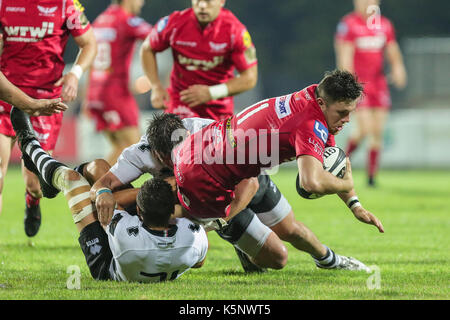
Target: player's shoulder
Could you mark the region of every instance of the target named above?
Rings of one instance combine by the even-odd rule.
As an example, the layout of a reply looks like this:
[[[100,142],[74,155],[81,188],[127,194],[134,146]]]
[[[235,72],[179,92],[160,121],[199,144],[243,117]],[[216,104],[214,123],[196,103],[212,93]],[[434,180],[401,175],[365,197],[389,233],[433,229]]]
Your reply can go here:
[[[178,236],[183,238],[185,242],[186,241],[190,241],[195,242],[197,238],[198,239],[203,239],[203,237],[207,235],[206,234],[202,226],[186,218],[179,218],[175,219],[175,224],[176,224],[178,228],[177,232]]]
[[[222,10],[220,14],[220,18],[225,25],[228,25],[234,27],[242,28],[246,28],[244,24],[239,20],[233,12],[228,9],[224,8],[222,8]]]

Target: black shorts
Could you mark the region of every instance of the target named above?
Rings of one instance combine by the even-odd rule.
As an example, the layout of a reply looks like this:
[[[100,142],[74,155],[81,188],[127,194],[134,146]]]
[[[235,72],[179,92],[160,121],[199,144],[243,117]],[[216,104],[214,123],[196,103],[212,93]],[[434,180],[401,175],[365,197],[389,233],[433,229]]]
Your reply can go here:
[[[223,230],[217,232],[221,238],[233,244],[235,244],[247,230],[255,215],[265,224],[265,220],[274,221],[278,222],[284,218],[290,210],[285,204],[287,203],[279,190],[268,175],[258,175],[259,188],[247,207],[230,220],[227,225]],[[280,210],[277,209],[280,203],[282,204]],[[269,216],[269,219],[268,219],[263,216]],[[273,225],[272,222],[269,227]]]
[[[78,240],[82,251],[83,252],[92,277],[97,280],[113,280],[112,271],[114,266],[113,257],[109,244],[107,235],[99,221],[95,221],[84,228],[81,232]]]

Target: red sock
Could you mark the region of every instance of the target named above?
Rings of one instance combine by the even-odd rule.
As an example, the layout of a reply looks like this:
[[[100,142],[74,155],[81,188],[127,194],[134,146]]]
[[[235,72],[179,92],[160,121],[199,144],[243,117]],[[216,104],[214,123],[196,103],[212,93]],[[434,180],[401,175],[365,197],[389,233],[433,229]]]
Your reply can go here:
[[[346,154],[349,158],[353,152],[357,149],[358,145],[357,143],[356,143],[352,140],[351,139],[348,143],[346,153]]]
[[[40,199],[41,198],[34,198],[27,190],[26,195],[26,204],[28,208],[39,205]]]
[[[379,157],[380,151],[377,149],[372,149],[369,151],[369,155],[368,172],[369,177],[374,177],[377,171],[378,167]]]

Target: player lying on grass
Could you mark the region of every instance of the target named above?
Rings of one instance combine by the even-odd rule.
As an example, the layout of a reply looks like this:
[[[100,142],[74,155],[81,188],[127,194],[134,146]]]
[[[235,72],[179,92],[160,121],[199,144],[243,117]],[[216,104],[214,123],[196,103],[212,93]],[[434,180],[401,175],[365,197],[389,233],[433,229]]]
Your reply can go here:
[[[56,161],[41,148],[27,116],[20,110],[14,108],[11,112],[11,119],[19,141],[25,165],[39,177],[44,195],[53,197],[60,191],[64,192],[76,226],[80,233],[79,242],[92,276],[96,280],[107,280],[153,282],[176,279],[191,268],[201,267],[206,256],[208,245],[206,234],[202,227],[184,218],[170,220],[175,208],[174,198],[171,187],[164,180],[152,179],[145,182],[138,192],[125,190],[116,194],[119,206],[114,211],[111,223],[104,229],[97,219],[95,209],[89,197],[90,184],[81,174]],[[130,202],[130,194],[136,202],[137,216],[132,216],[120,206]],[[103,188],[103,192],[111,192]]]
[[[261,175],[247,183],[248,192],[253,196],[252,200],[246,208],[218,232],[221,237],[233,244],[244,268],[247,272],[256,271],[261,271],[265,268],[279,269],[284,267],[287,261],[287,250],[282,241],[288,241],[297,249],[311,254],[319,267],[327,268],[364,269],[363,265],[355,259],[337,255],[321,243],[314,234],[302,223],[296,220],[292,208],[268,175]],[[149,132],[141,138],[140,142],[124,150],[117,163],[93,185],[91,190],[92,200],[95,201],[98,212],[102,212],[104,217],[114,210],[115,200],[109,192],[99,194],[99,190],[106,188],[114,191],[124,187],[138,178],[145,173],[160,176],[164,166],[158,158],[151,152],[152,148],[148,142],[150,135],[156,138],[165,132]],[[191,132],[195,132],[214,121],[197,118],[191,118],[180,120],[176,115],[170,114],[156,115],[151,123],[161,122],[170,131],[177,129]],[[90,165],[90,170],[95,170],[94,166]]]
[[[59,113],[64,111],[68,108],[65,104],[61,102],[61,99],[34,99],[29,96],[22,91],[14,85],[6,78],[2,72],[0,72],[0,99],[10,104],[15,106],[28,114],[32,116],[45,115],[50,115],[54,113]]]
[[[325,147],[335,145],[334,135],[338,134],[349,120],[363,91],[362,86],[350,72],[337,70],[327,73],[320,82],[288,95],[263,100],[245,109],[227,120],[215,122],[192,134],[187,136],[181,132],[167,130],[165,121],[158,123],[161,128],[151,128],[157,123],[152,123],[148,130],[160,133],[150,137],[149,142],[158,158],[168,166],[173,166],[178,188],[178,198],[187,216],[204,219],[219,218],[230,219],[242,210],[251,199],[240,193],[239,185],[246,179],[257,176],[264,170],[296,158],[299,172],[300,186],[308,192],[321,195],[328,194],[337,194],[350,209],[355,217],[362,222],[374,225],[381,232],[385,232],[379,219],[361,205],[355,192],[350,162],[347,157],[346,172],[343,178],[338,178],[323,168],[323,154]]]

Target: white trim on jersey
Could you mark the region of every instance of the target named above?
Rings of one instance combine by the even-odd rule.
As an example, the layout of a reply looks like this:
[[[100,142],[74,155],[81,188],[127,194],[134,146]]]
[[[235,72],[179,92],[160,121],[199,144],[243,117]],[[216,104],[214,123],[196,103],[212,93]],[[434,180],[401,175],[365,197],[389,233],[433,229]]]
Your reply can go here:
[[[143,135],[139,142],[125,149],[119,157],[116,163],[110,170],[124,185],[134,181],[145,173],[149,173],[153,175],[157,174],[164,166],[163,164],[150,153],[150,147],[147,141],[147,136]],[[182,120],[184,126],[190,133],[194,133],[215,121],[209,119],[195,118],[187,118]]]

